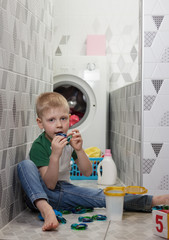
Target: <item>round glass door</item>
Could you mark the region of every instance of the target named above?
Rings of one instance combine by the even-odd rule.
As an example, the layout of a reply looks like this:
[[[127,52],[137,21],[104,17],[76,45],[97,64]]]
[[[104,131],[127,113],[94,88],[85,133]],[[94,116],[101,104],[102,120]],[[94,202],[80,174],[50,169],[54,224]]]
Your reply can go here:
[[[70,122],[69,124],[70,128],[73,127],[73,128],[79,126],[86,118],[88,114],[89,110],[89,100],[86,92],[76,85],[74,85],[66,83],[62,83],[62,85],[56,86],[57,84],[54,85],[54,92],[57,92],[61,94],[67,99],[70,109],[70,114],[71,114],[70,118]]]

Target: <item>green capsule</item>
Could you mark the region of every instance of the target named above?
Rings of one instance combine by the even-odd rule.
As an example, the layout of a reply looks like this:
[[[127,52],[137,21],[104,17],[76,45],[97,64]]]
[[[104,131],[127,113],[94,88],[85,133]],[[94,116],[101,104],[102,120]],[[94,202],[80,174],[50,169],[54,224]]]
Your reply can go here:
[[[93,220],[102,221],[106,220],[108,218],[104,215],[94,215],[92,216]]]
[[[69,143],[72,138],[72,135],[71,135],[67,137],[67,140]]]
[[[66,224],[66,219],[60,216],[57,216],[57,219],[59,223]]]
[[[76,230],[86,230],[88,226],[86,225],[88,224],[84,224],[80,223],[82,224],[77,224],[75,223],[71,225],[71,229]]]
[[[63,214],[71,214],[73,212],[69,210],[61,210],[60,212]]]
[[[165,210],[169,210],[169,206],[165,205],[163,205],[163,209]]]
[[[92,208],[86,208],[86,212],[93,212],[94,210],[94,208],[90,207]]]
[[[79,217],[78,220],[80,222],[93,222],[93,218],[89,216],[85,216],[83,217]]]

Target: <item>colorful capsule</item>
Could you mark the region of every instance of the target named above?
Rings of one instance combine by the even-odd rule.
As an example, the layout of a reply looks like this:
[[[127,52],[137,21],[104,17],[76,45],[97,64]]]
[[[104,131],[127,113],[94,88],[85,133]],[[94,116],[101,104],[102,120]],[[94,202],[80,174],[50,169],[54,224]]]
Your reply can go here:
[[[67,135],[63,133],[57,133],[56,135],[67,137]]]
[[[94,210],[94,208],[90,207],[92,208],[86,208],[86,212],[93,212]]]
[[[92,208],[85,208],[81,206],[77,206],[79,207],[76,207],[72,209],[72,213],[77,214],[82,214],[87,212],[91,212],[95,210]]]
[[[62,136],[68,139],[66,140],[68,141],[67,145],[68,145],[72,137],[72,135],[70,135],[67,137],[67,135],[63,133],[57,133],[56,135]]]
[[[57,219],[59,223],[66,224],[66,219],[60,216],[57,216]]]
[[[61,210],[61,213],[66,215],[67,214],[71,214],[73,212],[69,210]]]
[[[72,213],[77,214],[81,214],[86,213],[86,210],[84,209],[72,209]]]
[[[104,215],[94,215],[92,216],[93,220],[102,221],[106,220],[108,218]]]
[[[151,209],[154,210],[163,210],[163,206],[155,206]]]
[[[86,225],[88,224],[82,224],[84,223],[78,224],[75,223],[71,225],[71,229],[76,230],[86,230],[88,226]]]
[[[167,205],[163,205],[163,209],[165,210],[169,210],[169,206]]]
[[[69,135],[67,138],[67,140],[69,143],[72,138],[72,135]]]
[[[79,217],[78,220],[80,222],[93,222],[93,218],[89,216],[85,216],[83,217]]]

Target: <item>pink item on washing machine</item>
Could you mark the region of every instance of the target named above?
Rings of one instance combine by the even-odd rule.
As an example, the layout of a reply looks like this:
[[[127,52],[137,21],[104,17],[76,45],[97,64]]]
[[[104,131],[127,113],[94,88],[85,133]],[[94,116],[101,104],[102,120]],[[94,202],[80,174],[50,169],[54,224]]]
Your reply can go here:
[[[87,38],[87,55],[96,56],[94,55],[101,56],[105,56],[106,48],[106,42],[105,35],[88,35]]]

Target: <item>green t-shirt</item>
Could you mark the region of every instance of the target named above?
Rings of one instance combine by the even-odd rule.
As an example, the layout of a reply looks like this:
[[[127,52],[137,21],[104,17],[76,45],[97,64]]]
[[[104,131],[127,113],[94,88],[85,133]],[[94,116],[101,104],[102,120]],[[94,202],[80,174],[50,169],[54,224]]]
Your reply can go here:
[[[34,162],[37,167],[46,166],[50,165],[49,164],[51,152],[51,143],[45,136],[45,132],[41,133],[38,138],[33,142],[30,152],[30,159]],[[62,154],[59,161],[59,180],[66,180],[66,182],[69,178],[71,156],[75,161],[77,158],[76,152],[74,150],[71,146],[72,145],[66,145],[63,150]]]
[[[48,166],[49,164],[49,160],[51,153],[51,143],[45,136],[45,132],[43,132],[33,143],[30,152],[30,159],[34,162],[37,167],[44,166]]]

